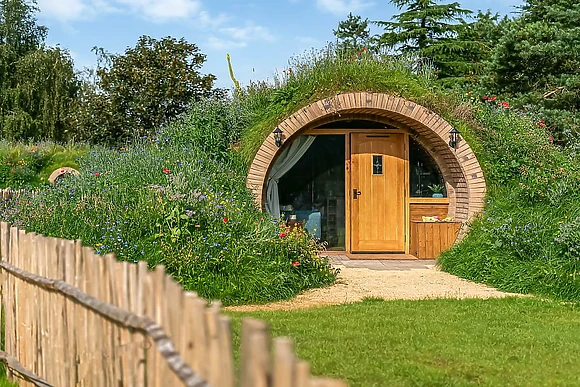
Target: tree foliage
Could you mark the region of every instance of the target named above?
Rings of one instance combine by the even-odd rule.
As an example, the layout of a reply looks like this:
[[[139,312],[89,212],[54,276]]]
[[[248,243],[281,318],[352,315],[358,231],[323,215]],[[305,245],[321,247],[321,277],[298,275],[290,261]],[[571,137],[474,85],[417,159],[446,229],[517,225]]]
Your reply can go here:
[[[405,53],[412,53],[418,55],[424,63],[431,61],[439,71],[439,78],[457,77],[474,71],[473,64],[468,58],[475,52],[483,50],[481,42],[472,39],[468,31],[471,26],[463,18],[470,15],[472,11],[461,8],[459,3],[438,4],[436,0],[390,0],[393,4],[404,11],[394,16],[394,20],[374,22],[385,29],[384,33],[379,36],[379,45]]]
[[[517,106],[529,105],[538,107],[555,133],[562,139],[573,140],[580,131],[580,23],[580,4],[575,0],[527,0],[519,17],[506,24],[498,43],[491,52],[491,57],[487,69],[488,76],[484,79],[485,86],[494,92],[511,96]]]
[[[362,19],[361,16],[356,16],[349,12],[347,19],[339,22],[336,30],[333,30],[333,33],[337,39],[337,49],[343,51],[360,51],[364,48],[369,48],[372,44],[372,39],[369,26],[369,19]]]
[[[106,54],[103,49],[97,50],[101,65],[96,72],[96,84],[85,86],[78,118],[86,137],[92,140],[113,143],[136,135],[141,136],[154,134],[156,130],[184,112],[191,101],[197,100],[210,94],[216,76],[200,74],[200,70],[206,59],[195,44],[169,37],[157,40],[148,36],[142,36],[134,48],[128,48],[123,55]]]
[[[37,24],[35,16],[37,9],[35,1],[29,3],[23,0],[0,0],[0,133],[2,137],[11,139],[22,138],[65,140],[74,136],[71,118],[71,113],[78,88],[78,83],[72,59],[67,51],[57,47],[44,47],[47,29]]]

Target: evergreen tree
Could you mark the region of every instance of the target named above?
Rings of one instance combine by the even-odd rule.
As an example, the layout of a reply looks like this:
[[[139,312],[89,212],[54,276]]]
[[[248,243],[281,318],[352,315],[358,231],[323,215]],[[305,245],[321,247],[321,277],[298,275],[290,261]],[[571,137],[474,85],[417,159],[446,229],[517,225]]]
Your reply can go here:
[[[576,141],[580,130],[580,23],[580,4],[575,0],[527,0],[520,16],[506,25],[501,38],[491,53],[491,57],[486,72],[488,74],[483,83],[493,92],[511,97],[515,106],[535,106],[540,109],[547,123],[561,140]]]
[[[462,9],[458,2],[447,4],[437,4],[437,0],[392,0],[390,1],[400,9],[405,8],[405,11],[395,16],[393,21],[379,21],[375,23],[386,30],[379,38],[379,45],[397,50],[403,53],[412,53],[418,55],[423,63],[430,60],[439,69],[441,78],[461,75],[470,69],[461,59],[464,53],[474,50],[480,43],[469,40],[458,40],[458,33],[469,27],[462,18],[471,14],[470,10]]]
[[[499,14],[491,14],[490,10],[485,13],[479,11],[473,22],[469,23],[462,21],[457,27],[456,36],[442,39],[437,43],[424,51],[425,55],[437,58],[437,65],[439,69],[439,76],[442,83],[450,86],[457,85],[478,83],[485,70],[485,62],[489,59],[492,49],[498,44],[503,28],[510,20],[506,17],[500,19]]]
[[[337,29],[332,31],[337,39],[337,49],[341,51],[360,51],[364,48],[369,49],[372,43],[371,38],[368,19],[363,20],[360,16],[356,16],[349,12],[347,19],[338,23]]]

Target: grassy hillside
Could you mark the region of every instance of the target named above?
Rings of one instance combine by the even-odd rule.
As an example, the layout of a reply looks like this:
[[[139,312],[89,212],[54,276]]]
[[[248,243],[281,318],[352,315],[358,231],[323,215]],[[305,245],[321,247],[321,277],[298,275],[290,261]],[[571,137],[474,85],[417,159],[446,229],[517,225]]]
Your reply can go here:
[[[257,149],[275,125],[292,113],[312,102],[341,93],[352,91],[384,92],[403,97],[430,108],[458,128],[475,152],[482,166],[488,186],[487,205],[482,215],[473,221],[469,236],[439,259],[443,269],[466,278],[487,283],[508,291],[531,292],[569,300],[580,300],[580,174],[578,161],[564,149],[553,145],[541,117],[531,111],[514,111],[509,106],[509,102],[467,92],[456,92],[440,89],[432,72],[415,68],[412,58],[377,57],[365,52],[356,57],[343,58],[327,50],[291,60],[291,69],[286,69],[272,85],[254,84],[237,98],[241,106],[250,108],[241,131],[241,152],[246,163],[250,162]]]
[[[93,148],[78,162],[81,174],[53,187],[46,186],[40,193],[2,205],[0,217],[39,233],[67,238],[80,238],[103,254],[115,251],[119,258],[132,261],[147,260],[151,265],[162,264],[184,286],[208,298],[220,298],[227,304],[270,301],[290,297],[304,289],[330,283],[335,276],[325,260],[316,257],[317,242],[302,234],[293,233],[255,208],[251,194],[245,186],[247,168],[259,146],[278,123],[294,112],[314,101],[351,91],[385,92],[406,98],[431,109],[457,127],[476,153],[484,171],[489,190],[484,214],[473,221],[469,235],[458,245],[441,257],[440,264],[449,272],[510,291],[531,292],[574,301],[580,299],[580,174],[577,161],[564,150],[552,144],[540,117],[528,112],[512,111],[506,101],[498,102],[469,93],[455,93],[440,89],[431,71],[417,68],[413,59],[376,56],[366,52],[350,57],[342,57],[327,50],[292,59],[291,66],[276,77],[273,83],[255,83],[236,93],[233,98],[215,98],[196,102],[182,119],[160,130],[156,137],[136,140],[120,150]]]

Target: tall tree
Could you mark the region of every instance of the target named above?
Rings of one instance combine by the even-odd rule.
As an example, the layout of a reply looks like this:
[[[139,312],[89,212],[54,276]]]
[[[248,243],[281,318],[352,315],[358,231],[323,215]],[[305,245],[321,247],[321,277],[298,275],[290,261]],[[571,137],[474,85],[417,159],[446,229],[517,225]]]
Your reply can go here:
[[[58,47],[52,48],[43,46],[48,31],[46,27],[38,25],[34,14],[38,11],[35,1],[13,0],[0,0],[0,134],[6,138],[25,138],[65,140],[73,136],[74,129],[70,123],[71,111],[78,87],[78,83],[71,58],[68,52]]]
[[[540,108],[546,121],[560,138],[578,142],[580,131],[580,23],[580,4],[575,0],[527,0],[519,17],[507,24],[497,45],[492,51],[486,72],[488,76],[484,79],[485,85],[494,92],[512,97],[515,106],[533,105]]]
[[[360,51],[364,48],[370,48],[372,43],[368,19],[362,19],[361,16],[356,16],[349,12],[347,19],[339,22],[336,30],[333,30],[333,33],[337,39],[337,46],[338,50],[349,51]]]
[[[385,31],[379,38],[379,45],[405,53],[412,53],[418,55],[423,61],[431,60],[441,72],[440,77],[455,76],[452,70],[458,64],[452,65],[454,56],[464,51],[472,49],[472,41],[457,41],[458,32],[464,28],[465,21],[462,17],[470,15],[472,11],[461,8],[458,2],[446,4],[438,4],[436,0],[390,0],[394,5],[405,11],[394,16],[392,21],[377,21],[376,24],[383,27]]]
[[[469,23],[464,21],[458,24],[455,36],[442,39],[430,49],[425,50],[425,55],[437,57],[437,65],[439,69],[439,77],[442,83],[449,85],[471,84],[477,83],[485,71],[485,62],[489,59],[492,49],[498,44],[503,28],[510,20],[506,17],[500,19],[499,14],[492,14],[489,10],[485,13],[479,11],[474,21]]]
[[[195,44],[169,37],[159,40],[143,35],[134,48],[128,48],[123,55],[105,55],[100,49],[100,56],[104,65],[97,70],[97,88],[87,89],[82,101],[84,108],[79,117],[85,131],[93,140],[112,142],[133,136],[149,135],[185,111],[189,103],[210,94],[216,77],[210,74],[206,75],[201,74],[200,70],[206,59]]]

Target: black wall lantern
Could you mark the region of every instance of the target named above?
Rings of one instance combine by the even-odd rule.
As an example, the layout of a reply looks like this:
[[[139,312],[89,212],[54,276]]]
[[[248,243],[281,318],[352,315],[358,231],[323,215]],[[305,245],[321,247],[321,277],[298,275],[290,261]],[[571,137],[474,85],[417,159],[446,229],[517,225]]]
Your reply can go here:
[[[457,147],[458,142],[460,138],[460,136],[459,138],[460,133],[456,128],[452,128],[451,132],[450,130],[449,139],[450,137],[449,145],[450,147],[456,149]]]
[[[282,130],[278,127],[276,127],[276,128],[273,132],[274,137],[276,146],[279,147],[282,145]]]

